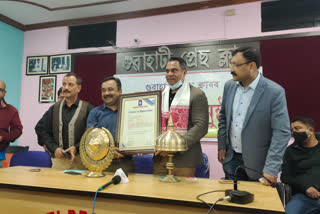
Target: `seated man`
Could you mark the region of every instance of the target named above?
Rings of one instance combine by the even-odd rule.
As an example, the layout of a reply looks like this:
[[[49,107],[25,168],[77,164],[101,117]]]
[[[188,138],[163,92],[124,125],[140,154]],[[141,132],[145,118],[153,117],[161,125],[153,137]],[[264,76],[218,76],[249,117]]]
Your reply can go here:
[[[81,138],[86,129],[86,121],[89,113],[93,106],[79,99],[78,95],[81,90],[82,82],[79,76],[73,73],[69,73],[63,77],[63,90],[64,99],[52,105],[37,124],[35,130],[38,137],[38,144],[45,147],[48,150],[52,157],[52,167],[58,169],[86,169],[82,164],[79,153],[79,146]]]
[[[103,80],[101,87],[101,97],[104,103],[101,105],[93,109],[90,113],[88,117],[87,124],[87,128],[93,127],[98,128],[104,127],[110,131],[115,140],[116,134],[117,123],[118,105],[119,97],[122,92],[120,79],[112,77],[108,77]],[[135,172],[134,161],[132,155],[125,155],[121,154],[119,150],[115,152],[114,158],[111,164],[107,169],[107,171],[115,172],[118,168],[122,168],[126,172]]]
[[[295,117],[291,122],[292,134],[294,138],[294,143],[287,148],[283,159],[281,180],[282,182],[291,186],[293,190],[293,196],[286,206],[286,214],[313,214],[320,213],[320,145],[318,140],[315,135],[315,125],[312,119],[305,117]]]

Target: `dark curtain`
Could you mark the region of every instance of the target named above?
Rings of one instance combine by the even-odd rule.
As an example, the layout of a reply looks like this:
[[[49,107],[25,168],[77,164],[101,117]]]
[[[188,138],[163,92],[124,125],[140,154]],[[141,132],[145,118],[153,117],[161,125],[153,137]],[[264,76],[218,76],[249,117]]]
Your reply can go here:
[[[320,61],[319,57],[320,43],[320,36],[313,36],[311,37],[304,37],[294,38],[278,39],[261,41],[261,50],[263,70],[264,76],[278,83],[285,89],[290,120],[297,115],[310,117],[315,121],[317,130],[320,131],[320,113],[319,109],[320,77]]]
[[[83,81],[82,85],[82,89],[79,95],[80,99],[84,100],[95,106],[101,105],[103,102],[101,98],[101,83],[104,78],[109,76],[113,76],[116,72],[116,54],[98,54],[96,55],[76,55],[74,58],[74,72],[80,76]]]

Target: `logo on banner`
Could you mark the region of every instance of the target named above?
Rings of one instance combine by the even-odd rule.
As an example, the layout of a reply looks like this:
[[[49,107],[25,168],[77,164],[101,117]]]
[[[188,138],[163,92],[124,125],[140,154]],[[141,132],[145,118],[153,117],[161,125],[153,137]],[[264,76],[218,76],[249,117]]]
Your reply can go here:
[[[139,100],[138,102],[138,106],[142,106],[142,100]]]

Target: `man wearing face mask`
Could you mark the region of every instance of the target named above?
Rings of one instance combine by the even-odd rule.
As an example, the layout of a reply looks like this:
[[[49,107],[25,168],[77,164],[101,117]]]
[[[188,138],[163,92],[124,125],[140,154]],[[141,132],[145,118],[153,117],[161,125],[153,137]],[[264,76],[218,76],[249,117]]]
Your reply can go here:
[[[209,116],[208,111],[208,103],[207,98],[203,91],[190,85],[185,79],[187,73],[185,60],[178,57],[172,57],[168,62],[166,66],[166,74],[167,86],[162,93],[162,132],[167,131],[167,127],[169,116],[171,114],[174,125],[174,130],[183,136],[188,146],[188,150],[184,152],[176,152],[173,161],[175,165],[175,175],[179,176],[194,177],[196,166],[203,163],[203,159],[200,140],[208,131]],[[167,160],[167,152],[161,151],[156,151],[154,158],[154,167],[153,174],[167,174],[166,164]]]
[[[288,184],[292,187],[294,195],[285,207],[287,214],[313,214],[320,213],[320,145],[315,133],[315,126],[314,122],[311,118],[303,117],[295,117],[291,122],[291,129],[295,142],[287,148],[283,159],[281,179],[282,182]]]

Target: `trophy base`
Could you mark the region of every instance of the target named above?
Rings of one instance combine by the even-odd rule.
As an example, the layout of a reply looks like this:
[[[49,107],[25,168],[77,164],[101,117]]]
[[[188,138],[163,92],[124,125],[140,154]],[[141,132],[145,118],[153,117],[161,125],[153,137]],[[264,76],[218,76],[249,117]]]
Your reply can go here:
[[[167,175],[167,176],[161,179],[160,181],[162,182],[171,183],[176,183],[181,181],[173,175]]]
[[[102,172],[93,172],[89,171],[83,174],[87,177],[96,178],[100,177],[104,177],[106,175]]]

